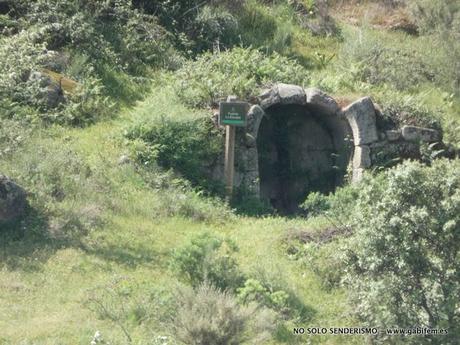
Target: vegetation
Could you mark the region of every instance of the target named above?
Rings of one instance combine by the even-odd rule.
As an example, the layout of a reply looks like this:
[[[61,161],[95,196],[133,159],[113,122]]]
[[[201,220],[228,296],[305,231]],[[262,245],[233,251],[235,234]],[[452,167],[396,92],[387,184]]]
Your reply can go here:
[[[369,172],[358,186],[347,184],[328,195],[311,193],[302,204],[305,214],[288,218],[277,216],[271,208],[239,191],[231,205],[223,200],[223,187],[208,178],[221,153],[223,133],[211,119],[219,101],[231,93],[251,102],[265,88],[279,82],[318,87],[334,95],[342,107],[360,96],[370,95],[380,107],[379,124],[383,129],[406,124],[434,127],[443,132],[445,142],[459,149],[460,134],[460,8],[455,0],[416,1],[228,0],[147,1],[143,0],[0,0],[0,173],[9,176],[27,191],[29,205],[22,219],[0,225],[0,344],[84,344],[351,344],[456,344],[459,331],[459,242],[460,187],[458,159],[444,160],[427,151],[423,162],[400,162]],[[379,326],[380,336],[294,335],[294,327]],[[444,337],[386,336],[385,328],[425,327],[449,330]]]

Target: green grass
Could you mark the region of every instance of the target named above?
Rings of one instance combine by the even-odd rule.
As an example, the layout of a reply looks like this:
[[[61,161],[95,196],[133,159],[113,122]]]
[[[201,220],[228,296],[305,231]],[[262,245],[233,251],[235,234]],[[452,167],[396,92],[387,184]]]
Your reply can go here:
[[[102,319],[88,307],[88,299],[94,289],[109,285],[115,279],[124,279],[130,287],[130,299],[148,294],[151,289],[173,289],[178,283],[177,277],[168,269],[171,251],[187,242],[194,235],[204,231],[226,235],[234,240],[240,248],[237,258],[243,272],[251,272],[261,267],[283,273],[280,277],[285,283],[313,313],[308,325],[356,324],[355,320],[346,315],[350,310],[343,290],[324,291],[318,278],[311,270],[301,267],[297,262],[289,260],[283,249],[282,240],[287,229],[295,227],[309,227],[308,223],[301,219],[235,217],[230,221],[195,221],[179,216],[159,216],[157,211],[163,196],[148,187],[132,165],[119,166],[116,162],[125,149],[120,142],[120,133],[132,115],[132,111],[125,111],[119,119],[100,123],[85,129],[51,130],[32,140],[31,146],[41,141],[70,145],[94,171],[100,171],[99,178],[111,189],[103,196],[89,191],[84,193],[86,203],[98,203],[102,205],[104,224],[85,235],[74,236],[71,240],[47,239],[26,234],[24,239],[17,241],[3,239],[0,251],[0,327],[1,331],[0,344],[88,344],[96,330],[100,330],[105,339],[121,344],[125,341],[121,329],[110,320]],[[127,326],[135,343],[144,344],[149,332],[143,326],[128,321]],[[312,343],[342,344],[350,340],[335,338],[314,338]],[[140,106],[138,114],[147,113],[151,103],[147,101]],[[7,173],[14,173],[14,159],[5,164]],[[32,154],[26,150],[19,154]]]
[[[105,85],[109,94],[125,107],[118,116],[83,129],[66,129],[59,127],[37,130],[14,155],[1,160],[1,171],[22,183],[40,189],[30,178],[36,176],[27,163],[33,159],[50,164],[59,148],[71,149],[91,171],[90,176],[68,174],[68,196],[62,201],[51,200],[44,205],[41,199],[31,198],[36,214],[51,213],[52,217],[37,220],[36,224],[28,224],[36,231],[17,241],[2,233],[0,240],[0,344],[27,344],[42,345],[75,344],[88,345],[97,329],[112,344],[126,344],[126,337],[117,323],[100,316],[89,301],[92,295],[105,291],[116,281],[120,281],[125,295],[121,300],[128,305],[126,320],[122,321],[136,344],[147,344],[158,335],[168,334],[168,328],[157,322],[150,326],[138,321],[132,306],[138,305],[155,291],[172,291],[179,283],[178,277],[168,268],[172,251],[182,246],[198,233],[207,232],[229,236],[238,246],[237,260],[243,272],[250,275],[263,268],[270,272],[309,309],[310,318],[300,324],[288,323],[285,330],[279,329],[271,344],[293,343],[326,344],[362,344],[365,340],[360,337],[293,337],[291,327],[306,327],[359,326],[359,321],[350,316],[353,308],[347,301],[347,291],[341,288],[325,289],[315,268],[289,258],[283,240],[290,229],[321,229],[327,225],[323,219],[312,219],[272,217],[260,218],[228,214],[228,208],[221,204],[217,205],[196,192],[179,190],[173,182],[177,177],[155,167],[149,174],[132,164],[118,165],[119,157],[130,152],[123,139],[123,131],[134,123],[156,121],[160,118],[191,120],[210,114],[210,110],[191,110],[181,103],[167,76],[158,77],[152,89],[141,103],[133,103],[146,91],[126,76],[102,66]],[[390,94],[387,86],[370,84],[353,79],[356,65],[341,66],[339,58],[348,42],[332,37],[328,38],[313,36],[289,19],[292,13],[280,4],[270,15],[275,16],[279,25],[272,41],[264,47],[295,58],[311,71],[312,86],[318,86],[335,95],[351,99],[364,95],[384,98]],[[445,92],[439,86],[427,84],[399,94],[418,97],[429,107],[445,107],[443,127],[455,129],[460,122],[458,97],[445,101]],[[52,228],[56,222],[89,208],[95,212],[98,223],[70,233],[47,237],[45,228]],[[409,45],[418,39],[384,31],[381,35],[389,42]],[[153,310],[163,301],[155,299],[144,306]],[[449,131],[452,142],[460,142],[454,132]],[[181,205],[175,199],[176,195],[184,199]],[[67,167],[58,165],[55,172]],[[341,24],[345,31],[353,29]],[[202,213],[208,215],[200,221]]]

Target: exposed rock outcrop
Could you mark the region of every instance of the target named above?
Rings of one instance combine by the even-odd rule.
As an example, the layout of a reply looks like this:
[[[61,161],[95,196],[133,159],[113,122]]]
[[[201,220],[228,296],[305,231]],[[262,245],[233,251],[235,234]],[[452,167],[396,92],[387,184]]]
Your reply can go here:
[[[12,221],[21,217],[23,214],[27,205],[26,193],[23,188],[22,188],[6,176],[0,174],[0,223]]]

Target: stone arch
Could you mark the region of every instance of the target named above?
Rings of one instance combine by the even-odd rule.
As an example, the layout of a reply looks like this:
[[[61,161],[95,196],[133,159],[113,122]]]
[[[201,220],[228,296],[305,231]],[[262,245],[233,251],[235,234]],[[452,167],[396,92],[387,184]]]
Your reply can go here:
[[[259,157],[260,133],[267,130],[265,124],[283,110],[299,113],[290,117],[295,132],[297,125],[300,129],[296,132],[310,130],[309,135],[304,139],[308,142],[308,136],[317,135],[317,140],[327,149],[332,147],[337,157],[332,163],[343,169],[352,168],[352,181],[360,180],[364,169],[370,167],[370,150],[369,145],[378,139],[377,135],[374,106],[368,97],[362,98],[342,110],[335,100],[320,90],[314,88],[304,89],[300,86],[284,84],[278,84],[259,95],[259,104],[250,107],[244,141],[246,154],[243,155],[245,170],[242,175],[241,182],[253,193],[263,198],[267,198],[267,194],[264,190],[264,176],[261,176]],[[306,149],[298,148],[294,154],[302,155],[308,153]],[[313,154],[309,157],[316,160],[326,159]],[[302,145],[302,138],[295,139]],[[329,133],[330,139],[324,139]],[[343,147],[343,152],[337,153]],[[334,183],[338,185],[338,179]]]

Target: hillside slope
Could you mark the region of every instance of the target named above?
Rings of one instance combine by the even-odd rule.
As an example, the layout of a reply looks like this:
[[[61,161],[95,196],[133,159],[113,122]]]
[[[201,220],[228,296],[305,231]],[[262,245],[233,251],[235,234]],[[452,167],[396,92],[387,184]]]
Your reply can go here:
[[[460,9],[455,1],[328,1],[195,1],[116,1],[0,0],[0,173],[10,177],[27,191],[29,205],[22,217],[0,225],[0,344],[201,344],[430,344],[455,345],[459,330],[458,279],[460,210],[458,160],[437,159],[439,152],[427,146],[423,163],[390,161],[368,173],[361,185],[344,185],[328,196],[312,192],[301,206],[305,213],[283,218],[271,206],[247,197],[242,190],[229,204],[223,199],[222,186],[203,179],[198,170],[221,149],[222,131],[210,121],[219,101],[231,93],[251,102],[263,88],[279,82],[319,88],[334,96],[343,107],[362,96],[369,96],[380,106],[384,122],[439,127],[449,148],[460,147],[460,39]],[[379,327],[381,335],[295,335],[293,329],[303,327]],[[385,327],[449,329],[447,337],[387,337]]]

